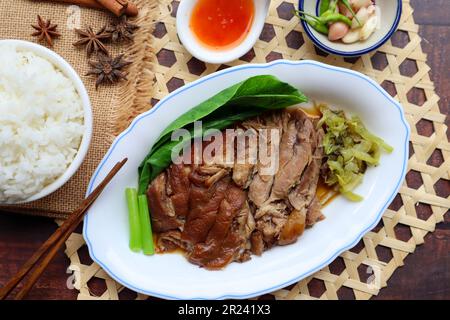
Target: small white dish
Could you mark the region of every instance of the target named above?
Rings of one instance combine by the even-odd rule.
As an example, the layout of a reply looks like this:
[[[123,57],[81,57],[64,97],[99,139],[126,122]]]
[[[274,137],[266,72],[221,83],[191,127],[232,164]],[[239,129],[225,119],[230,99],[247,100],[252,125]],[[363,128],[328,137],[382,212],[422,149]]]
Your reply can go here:
[[[60,71],[72,81],[81,99],[84,110],[84,121],[85,129],[78,152],[71,164],[59,178],[39,192],[25,200],[18,202],[19,203],[28,203],[42,198],[54,192],[64,185],[75,173],[78,169],[83,161],[88,151],[91,139],[93,128],[93,120],[91,104],[88,93],[81,79],[73,67],[58,54],[51,50],[38,44],[26,41],[18,40],[11,40],[0,40],[0,44],[12,45],[21,50],[26,51],[30,51],[54,64]]]
[[[200,79],[174,91],[149,111],[137,117],[127,129],[117,137],[92,177],[88,189],[88,194],[98,185],[116,163],[126,157],[129,159],[119,174],[108,186],[91,208],[84,221],[83,233],[91,256],[112,278],[132,290],[156,297],[172,299],[243,299],[257,296],[283,288],[312,274],[329,264],[341,253],[356,245],[360,239],[378,223],[387,207],[395,197],[405,177],[408,159],[408,145],[410,130],[401,105],[375,82],[361,73],[312,61],[297,61],[278,60],[268,64],[247,64],[223,70]],[[137,186],[139,165],[163,130],[178,117],[213,95],[226,88],[252,76],[265,74],[273,75],[303,91],[309,98],[360,116],[368,129],[394,147],[393,154],[383,154],[379,166],[368,169],[363,182],[354,192],[364,196],[364,201],[356,203],[339,197],[322,210],[327,218],[306,231],[293,245],[275,247],[267,251],[260,257],[253,256],[251,260],[242,264],[232,263],[220,271],[208,271],[190,263],[180,254],[158,254],[150,257],[129,250],[129,235],[128,214],[124,191],[126,187]]]
[[[402,12],[402,0],[376,0],[375,3],[379,7],[380,17],[380,22],[379,26],[371,36],[366,41],[359,41],[350,44],[346,44],[340,41],[332,41],[328,40],[327,36],[320,33],[315,30],[302,20],[301,23],[306,33],[313,43],[319,48],[328,53],[345,57],[352,57],[364,55],[375,50],[388,41],[396,30],[399,24]],[[319,16],[319,8],[321,0],[299,0],[299,10],[315,16]]]
[[[253,0],[255,11],[253,22],[248,35],[238,46],[224,50],[216,50],[208,48],[198,41],[190,26],[190,19],[194,8],[198,0],[185,0],[181,1],[177,11],[176,25],[178,35],[182,43],[191,54],[198,59],[207,63],[218,64],[226,63],[237,59],[246,54],[251,49],[258,39],[263,29],[266,18],[269,10],[270,0]]]

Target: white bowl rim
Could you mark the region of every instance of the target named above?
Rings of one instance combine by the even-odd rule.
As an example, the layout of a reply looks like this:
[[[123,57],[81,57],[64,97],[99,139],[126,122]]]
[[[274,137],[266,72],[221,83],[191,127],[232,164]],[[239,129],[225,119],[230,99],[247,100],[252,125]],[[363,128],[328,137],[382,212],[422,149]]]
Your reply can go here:
[[[12,204],[22,204],[38,200],[51,194],[63,186],[74,175],[81,165],[88,152],[92,136],[93,128],[93,117],[90,99],[87,91],[80,77],[71,65],[57,53],[41,45],[28,41],[12,39],[5,39],[0,40],[0,44],[10,44],[24,50],[29,50],[54,64],[60,71],[72,81],[82,101],[84,112],[84,122],[85,130],[77,154],[72,162],[63,174],[52,183],[47,186],[39,192],[26,199]]]
[[[290,280],[273,287],[243,295],[226,294],[218,297],[214,297],[214,299],[245,299],[258,296],[281,289],[289,285],[297,282],[320,270],[331,263],[342,253],[352,248],[361,240],[364,235],[375,227],[382,217],[384,212],[398,192],[405,178],[408,161],[408,151],[410,135],[410,127],[407,121],[402,107],[399,102],[394,99],[377,83],[367,76],[359,72],[318,62],[311,60],[292,61],[288,60],[276,60],[272,62],[264,64],[243,64],[216,72],[188,84],[174,91],[168,95],[159,102],[151,109],[135,118],[128,128],[121,133],[115,140],[96,169],[89,183],[86,195],[89,195],[98,181],[96,181],[99,174],[119,142],[144,118],[150,115],[169,101],[174,96],[194,86],[197,86],[204,82],[216,77],[242,69],[255,68],[269,68],[273,66],[281,64],[292,65],[312,65],[317,67],[353,75],[368,83],[385,96],[398,111],[406,133],[403,153],[404,157],[402,165],[402,172],[399,180],[389,199],[383,205],[371,224],[367,225],[361,233],[356,236],[354,240],[348,243],[315,267],[307,272],[301,274]],[[116,275],[100,260],[95,255],[93,246],[87,232],[89,221],[89,213],[84,217],[83,233],[90,255],[94,262],[101,266],[106,273],[116,281],[133,290],[146,295],[172,300],[187,299],[184,297],[170,296],[156,292],[153,292],[131,285]],[[197,300],[204,300],[205,298],[194,297],[188,299]]]
[[[397,0],[397,8],[396,17],[393,24],[385,36],[379,41],[373,45],[365,49],[354,51],[343,51],[334,49],[324,44],[310,31],[310,27],[305,21],[301,20],[300,21],[301,24],[306,33],[313,43],[322,50],[328,53],[340,56],[347,57],[357,57],[368,53],[373,51],[377,49],[387,42],[391,37],[396,30],[400,22],[402,11],[402,0]],[[299,10],[304,10],[304,0],[299,0]],[[316,12],[320,1],[321,0],[316,0],[317,1],[316,8]]]
[[[177,33],[182,44],[191,55],[204,62],[214,64],[221,64],[230,62],[240,58],[251,50],[258,39],[263,30],[266,17],[269,11],[270,0],[253,0],[253,2],[263,1],[267,2],[262,6],[265,6],[265,15],[261,22],[258,25],[257,20],[261,18],[256,11],[256,3],[255,6],[255,16],[249,32],[246,38],[237,46],[225,51],[218,51],[227,53],[221,57],[214,56],[217,51],[207,49],[197,41],[195,36],[190,28],[185,28],[181,27],[186,18],[189,19],[190,15],[187,17],[183,14],[185,10],[187,10],[189,6],[189,1],[196,1],[194,0],[184,0],[186,1],[181,1],[177,10],[176,23]],[[199,47],[207,53],[204,54],[197,50]]]

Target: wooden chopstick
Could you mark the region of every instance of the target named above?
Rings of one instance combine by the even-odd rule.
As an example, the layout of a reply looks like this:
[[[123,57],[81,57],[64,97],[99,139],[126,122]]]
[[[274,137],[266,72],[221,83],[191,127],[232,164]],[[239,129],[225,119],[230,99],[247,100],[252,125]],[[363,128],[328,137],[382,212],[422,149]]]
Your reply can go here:
[[[5,299],[11,292],[28,273],[30,273],[31,274],[24,284],[14,299],[19,300],[26,296],[26,295],[32,287],[70,235],[80,223],[85,214],[89,208],[116,174],[121,169],[128,159],[126,158],[116,164],[105,178],[70,216],[44,243],[21,268],[16,274],[4,287],[0,289],[0,300]],[[46,254],[39,264],[36,263]],[[30,272],[35,265],[36,267],[31,273]]]

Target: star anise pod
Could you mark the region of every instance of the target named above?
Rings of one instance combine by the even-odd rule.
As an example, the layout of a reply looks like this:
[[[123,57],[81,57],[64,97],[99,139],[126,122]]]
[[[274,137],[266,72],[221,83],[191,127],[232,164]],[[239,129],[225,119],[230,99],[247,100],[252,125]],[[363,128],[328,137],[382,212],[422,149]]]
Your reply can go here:
[[[100,84],[105,83],[115,84],[121,80],[126,80],[127,73],[121,70],[132,63],[123,59],[124,55],[122,54],[114,58],[113,59],[110,55],[98,54],[98,61],[88,61],[92,69],[86,75],[93,75],[97,76],[96,90]]]
[[[38,21],[38,25],[32,25],[32,27],[37,31],[33,33],[32,32],[32,36],[38,37],[39,41],[45,40],[45,41],[48,45],[52,47],[53,43],[52,39],[55,37],[58,37],[62,35],[56,31],[56,29],[58,25],[54,24],[51,24],[51,20],[49,20],[45,21],[40,15],[37,16]]]
[[[121,17],[116,19],[110,26],[107,31],[111,34],[112,41],[115,42],[128,41],[128,42],[132,41],[134,36],[134,32],[140,27],[135,24],[131,23],[128,19],[126,15],[122,15]]]
[[[103,42],[111,37],[110,33],[106,31],[106,26],[103,26],[97,33],[93,31],[92,27],[87,27],[86,30],[76,29],[75,30],[81,38],[76,42],[72,44],[75,46],[85,46],[88,57],[90,57],[93,53],[97,54],[97,53],[101,52],[108,55],[109,53]]]

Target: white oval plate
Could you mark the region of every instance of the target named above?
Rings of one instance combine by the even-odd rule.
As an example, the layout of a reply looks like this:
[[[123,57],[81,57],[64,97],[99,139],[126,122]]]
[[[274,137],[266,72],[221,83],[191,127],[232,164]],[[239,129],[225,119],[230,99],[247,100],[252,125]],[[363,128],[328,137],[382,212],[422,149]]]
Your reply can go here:
[[[209,299],[250,298],[280,289],[312,274],[329,264],[341,253],[357,244],[360,239],[377,224],[385,210],[395,196],[405,176],[408,157],[408,143],[410,130],[400,105],[374,81],[359,73],[311,61],[296,62],[279,60],[269,64],[249,64],[227,69],[210,75],[178,89],[162,100],[152,109],[136,118],[130,126],[115,141],[98,167],[89,184],[88,193],[103,179],[115,163],[128,156],[129,161],[92,207],[84,222],[84,235],[92,258],[114,279],[132,290],[156,297],[174,299]],[[209,271],[189,263],[181,254],[168,254],[148,256],[130,251],[128,247],[129,234],[124,189],[129,186],[137,186],[137,168],[164,128],[180,115],[216,93],[248,77],[263,74],[270,74],[300,89],[311,99],[326,102],[333,106],[360,116],[368,128],[395,148],[393,154],[383,154],[380,165],[367,171],[363,183],[355,191],[365,197],[365,201],[353,203],[339,197],[323,210],[327,218],[310,229],[294,244],[269,250],[260,257],[253,256],[250,262],[231,264],[221,271]]]

